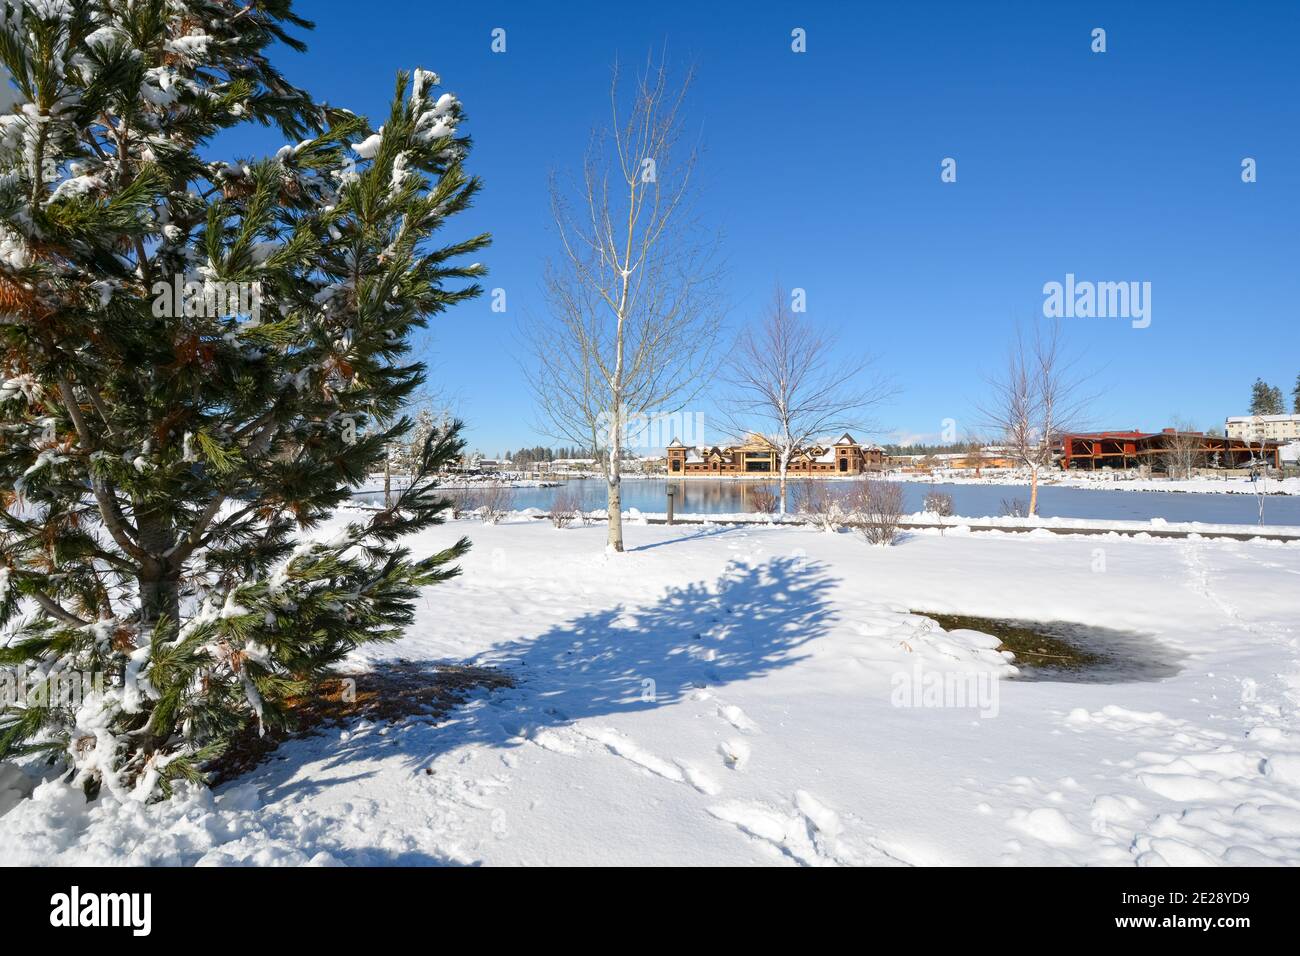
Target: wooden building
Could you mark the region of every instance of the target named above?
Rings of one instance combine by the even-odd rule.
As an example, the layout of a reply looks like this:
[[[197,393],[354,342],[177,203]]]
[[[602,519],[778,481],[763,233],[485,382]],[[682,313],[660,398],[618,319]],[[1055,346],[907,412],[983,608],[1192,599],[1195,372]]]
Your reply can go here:
[[[1180,432],[1168,427],[1160,432],[1117,431],[1071,434],[1063,437],[1059,461],[1061,469],[1096,469],[1106,467],[1121,469],[1148,466],[1155,471],[1164,471],[1171,456],[1180,455],[1195,462],[1197,467],[1246,468],[1254,461],[1262,461],[1272,468],[1281,467],[1280,443],[1275,441],[1249,442],[1239,438],[1208,435],[1196,432]]]
[[[947,453],[890,454],[885,457],[885,466],[909,473],[915,472],[928,473],[938,470],[958,470],[978,473],[985,469],[1002,470],[1018,467],[1018,462],[1001,446],[984,446],[978,452],[970,451]]]
[[[763,477],[779,474],[779,453],[768,441],[752,435],[747,442],[738,445],[689,448],[676,439],[666,447],[668,477]],[[883,451],[875,446],[860,444],[846,432],[839,439],[797,450],[789,462],[788,475],[795,477],[829,477],[858,475],[871,470],[880,470],[883,465]]]

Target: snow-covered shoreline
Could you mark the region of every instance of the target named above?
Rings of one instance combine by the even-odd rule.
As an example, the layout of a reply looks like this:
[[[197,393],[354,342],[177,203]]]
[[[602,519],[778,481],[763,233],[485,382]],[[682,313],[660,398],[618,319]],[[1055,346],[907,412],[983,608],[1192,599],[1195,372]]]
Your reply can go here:
[[[901,526],[906,530],[941,528],[945,533],[963,533],[984,529],[1022,529],[1027,532],[1072,530],[1097,536],[1174,534],[1191,536],[1202,535],[1244,535],[1263,538],[1288,538],[1300,543],[1300,527],[1288,525],[1198,522],[1174,522],[1161,518],[1141,520],[1080,518],[1056,516],[1017,517],[1002,515],[941,517],[927,512],[915,512],[901,517]],[[806,516],[795,514],[784,516],[751,512],[714,513],[675,512],[674,521],[684,526],[695,525],[709,526],[742,525],[788,529],[811,526],[812,522]],[[666,512],[647,512],[632,507],[623,511],[625,524],[646,525],[666,522]],[[510,511],[509,520],[540,519],[548,518],[548,512],[537,507]],[[607,513],[602,510],[587,512],[588,521],[603,521]]]
[[[385,659],[470,662],[504,668],[519,679],[515,689],[479,693],[440,722],[352,726],[282,746],[274,759],[232,784],[151,806],[84,798],[53,781],[0,817],[0,855],[10,863],[167,864],[1025,864],[1247,864],[1300,862],[1300,662],[1296,622],[1300,545],[916,530],[895,548],[870,548],[856,536],[800,528],[627,526],[628,554],[606,555],[602,526],[561,529],[521,517],[496,526],[456,520],[411,541],[418,555],[468,533],[475,545],[460,576],[419,598],[416,621],[401,642],[356,656],[354,667],[380,667]],[[1178,675],[1161,681],[1103,684],[1019,681],[985,634],[941,630],[918,611],[1093,623],[1139,634],[1181,661]],[[967,706],[931,706],[897,687],[932,675],[997,687],[996,715]]]
[[[1053,472],[1040,478],[1040,487],[1067,487],[1089,490],[1152,491],[1172,493],[1238,494],[1245,495],[1300,495],[1300,478],[1271,478],[1255,482],[1245,477],[1222,478],[1202,477],[1187,479],[1163,479],[1141,478],[1105,473],[1091,476]],[[939,471],[931,474],[892,472],[888,477],[909,483],[1008,486],[1028,486],[1028,477],[1022,473],[1004,472],[984,475],[979,478],[966,474]]]

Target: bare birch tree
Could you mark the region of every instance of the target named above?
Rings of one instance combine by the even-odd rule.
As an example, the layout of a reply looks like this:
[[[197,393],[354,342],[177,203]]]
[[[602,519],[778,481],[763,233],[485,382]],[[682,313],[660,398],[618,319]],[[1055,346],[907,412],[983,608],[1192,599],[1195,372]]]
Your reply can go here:
[[[1059,324],[1052,323],[1045,330],[1037,324],[1029,341],[1018,326],[1003,373],[990,381],[991,394],[982,411],[989,427],[1001,435],[1008,456],[1030,472],[1030,499],[1027,512],[1030,517],[1037,515],[1039,475],[1051,466],[1055,449],[1065,435],[1080,428],[1087,400],[1080,392],[1084,380],[1078,374],[1077,361],[1067,356],[1061,343]]]
[[[873,359],[870,355],[841,353],[837,338],[794,314],[784,291],[777,286],[771,305],[759,325],[741,331],[724,374],[734,391],[725,404],[731,427],[739,434],[750,433],[769,443],[777,453],[779,481],[779,515],[787,514],[787,490],[789,466],[794,454],[831,433],[871,427],[869,413],[894,392],[892,386],[875,372]]]
[[[965,463],[967,467],[973,469],[975,478],[981,477],[982,470],[988,458],[984,450],[984,444],[981,438],[968,433],[965,444]]]
[[[607,456],[608,549],[622,552],[621,467],[629,422],[676,412],[697,395],[705,382],[721,324],[716,241],[701,229],[689,210],[698,149],[682,142],[681,112],[691,77],[671,86],[666,65],[650,59],[637,79],[628,105],[622,102],[617,66],[611,83],[609,121],[594,133],[577,183],[569,189],[554,175],[551,184],[552,210],[563,252],[548,267],[545,283],[549,316],[525,331],[534,367],[530,379],[546,431]]]

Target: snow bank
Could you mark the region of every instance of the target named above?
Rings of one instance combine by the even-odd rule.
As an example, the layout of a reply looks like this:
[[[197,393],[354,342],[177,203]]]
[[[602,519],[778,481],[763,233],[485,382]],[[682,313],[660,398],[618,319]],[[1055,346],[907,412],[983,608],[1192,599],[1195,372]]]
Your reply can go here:
[[[1088,473],[1056,471],[1040,476],[1040,487],[1071,487],[1087,489],[1257,495],[1262,494],[1300,495],[1300,476],[1282,479],[1271,478],[1254,482],[1248,477],[1200,477],[1188,479],[1143,478],[1121,473],[1104,472]],[[885,477],[903,482],[1003,486],[1028,485],[1029,475],[1011,470],[986,471],[979,479],[968,473],[937,469],[932,473],[890,473]]]

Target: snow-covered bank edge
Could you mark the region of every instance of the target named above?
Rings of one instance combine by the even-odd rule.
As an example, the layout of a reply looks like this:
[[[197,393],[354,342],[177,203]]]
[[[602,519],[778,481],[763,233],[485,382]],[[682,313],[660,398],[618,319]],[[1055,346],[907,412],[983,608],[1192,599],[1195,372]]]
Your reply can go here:
[[[1072,531],[1082,534],[1169,535],[1195,537],[1199,535],[1225,535],[1283,539],[1300,543],[1300,527],[1285,525],[1259,525],[1235,523],[1173,522],[1160,518],[1141,520],[1072,518],[1068,517],[956,516],[941,517],[931,513],[915,512],[900,519],[904,530],[927,530],[960,532],[973,530]],[[729,513],[674,513],[674,522],[684,525],[703,526],[737,524],[765,527],[806,527],[814,522],[802,515],[779,516],[750,512]],[[632,508],[624,512],[624,522],[641,525],[666,523],[666,512],[645,512]],[[529,508],[510,512],[503,520],[507,522],[547,519],[550,515],[544,509]],[[587,521],[603,521],[607,517],[604,510],[586,512]]]
[[[1200,494],[1277,495],[1300,495],[1300,477],[1260,479],[1257,483],[1246,477],[1219,478],[1203,477],[1188,479],[1158,479],[1116,475],[1089,477],[1073,474],[1051,473],[1040,478],[1040,487],[1056,487],[1111,491],[1135,491]],[[908,483],[944,485],[1028,486],[1028,475],[1015,472],[999,472],[976,477],[969,475],[939,471],[931,474],[913,473],[891,473],[885,477]]]

